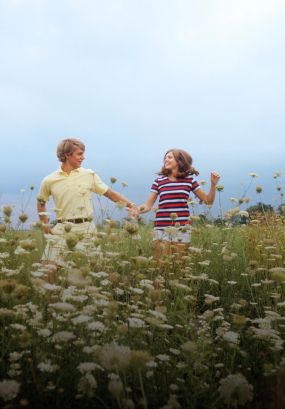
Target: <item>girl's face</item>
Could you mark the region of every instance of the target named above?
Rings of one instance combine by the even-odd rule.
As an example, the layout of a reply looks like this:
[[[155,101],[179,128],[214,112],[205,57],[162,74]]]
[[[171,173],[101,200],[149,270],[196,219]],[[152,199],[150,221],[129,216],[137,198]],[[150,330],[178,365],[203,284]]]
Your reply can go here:
[[[170,170],[171,172],[171,174],[175,174],[178,170],[178,164],[172,152],[168,152],[165,156],[164,161],[164,165],[165,169]]]

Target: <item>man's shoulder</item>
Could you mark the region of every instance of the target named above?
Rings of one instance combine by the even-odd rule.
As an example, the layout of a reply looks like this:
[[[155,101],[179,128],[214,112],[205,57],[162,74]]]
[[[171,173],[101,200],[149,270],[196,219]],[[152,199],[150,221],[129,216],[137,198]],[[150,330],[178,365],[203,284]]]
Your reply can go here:
[[[43,178],[43,181],[47,181],[52,180],[57,177],[60,173],[60,170],[58,169],[54,171]]]
[[[85,174],[95,174],[94,170],[80,167],[79,169],[78,169],[80,173]]]

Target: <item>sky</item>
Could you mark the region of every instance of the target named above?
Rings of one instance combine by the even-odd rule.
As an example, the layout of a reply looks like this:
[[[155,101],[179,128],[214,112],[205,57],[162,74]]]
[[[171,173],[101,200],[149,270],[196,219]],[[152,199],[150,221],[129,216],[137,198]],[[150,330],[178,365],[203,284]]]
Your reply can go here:
[[[214,169],[221,174],[220,184],[224,186],[222,198],[224,208],[231,207],[230,197],[242,197],[251,181],[250,173],[258,174],[247,193],[253,205],[258,200],[276,205],[281,201],[276,187],[285,184],[283,176],[277,180],[272,177],[276,171],[285,171],[284,155],[285,105],[285,24],[285,2],[281,0],[66,0],[0,0],[0,115],[1,161],[0,205],[13,204],[19,209],[23,204],[23,188],[27,191],[32,184],[35,188],[28,210],[36,217],[34,202],[42,178],[59,167],[55,152],[59,140],[69,137],[77,137],[86,144],[86,159],[83,166],[94,169],[108,185],[111,176],[119,180],[111,187],[120,191],[121,181],[129,184],[123,193],[139,204],[147,198],[153,180],[161,167],[164,154],[170,148],[180,148],[189,152],[193,158],[193,164],[200,172],[199,179],[209,181],[203,188],[208,190],[210,173]],[[263,193],[257,197],[254,189],[257,184],[263,186]]]

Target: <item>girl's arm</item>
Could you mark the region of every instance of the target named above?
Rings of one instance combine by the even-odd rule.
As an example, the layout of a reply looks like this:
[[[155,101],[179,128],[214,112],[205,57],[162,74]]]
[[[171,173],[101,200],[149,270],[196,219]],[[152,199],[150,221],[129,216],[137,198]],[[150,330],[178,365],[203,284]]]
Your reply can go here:
[[[211,175],[211,187],[209,192],[208,193],[208,194],[204,192],[201,188],[194,192],[197,197],[205,203],[209,205],[211,205],[214,203],[216,191],[216,186],[220,178],[220,175],[216,172],[212,172]]]
[[[159,193],[153,192],[151,192],[148,198],[145,203],[141,204],[142,205],[138,206],[139,211],[140,215],[141,213],[145,213],[149,212],[152,208],[157,198],[158,194]]]

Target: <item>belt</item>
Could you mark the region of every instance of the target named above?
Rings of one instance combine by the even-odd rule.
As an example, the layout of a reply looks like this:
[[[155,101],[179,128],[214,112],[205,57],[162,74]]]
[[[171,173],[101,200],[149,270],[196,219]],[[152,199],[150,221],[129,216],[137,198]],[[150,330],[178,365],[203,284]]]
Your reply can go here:
[[[73,219],[69,219],[59,220],[58,218],[57,222],[59,223],[68,222],[76,224],[84,223],[85,222],[89,222],[91,221],[90,218],[75,218]]]

